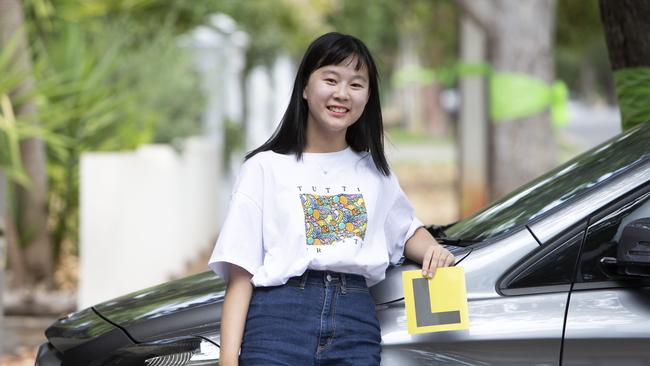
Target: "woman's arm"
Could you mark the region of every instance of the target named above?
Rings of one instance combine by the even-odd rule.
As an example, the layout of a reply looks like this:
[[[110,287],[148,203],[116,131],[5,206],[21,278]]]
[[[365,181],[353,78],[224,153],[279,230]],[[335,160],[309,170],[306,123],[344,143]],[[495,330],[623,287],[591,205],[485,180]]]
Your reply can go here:
[[[454,263],[454,257],[449,251],[439,244],[425,228],[419,227],[415,232],[406,242],[404,250],[404,255],[409,259],[422,264],[422,276],[433,277],[436,268],[449,266]]]
[[[220,342],[220,365],[224,365],[231,366],[238,365],[238,357],[243,335],[249,305],[252,294],[253,288],[251,281],[252,275],[244,269],[236,265],[230,264],[229,279],[227,286],[221,317]]]

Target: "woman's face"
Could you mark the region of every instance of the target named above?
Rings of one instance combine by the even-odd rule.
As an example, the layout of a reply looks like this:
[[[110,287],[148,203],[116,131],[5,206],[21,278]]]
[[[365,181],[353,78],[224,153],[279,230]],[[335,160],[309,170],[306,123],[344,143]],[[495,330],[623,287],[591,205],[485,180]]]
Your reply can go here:
[[[344,139],[347,128],[356,122],[363,112],[369,96],[369,84],[367,68],[365,66],[355,71],[356,59],[349,59],[337,65],[327,65],[315,70],[310,76],[307,84],[303,92],[303,98],[307,100],[309,111],[307,126],[308,134],[320,138],[338,137],[342,134]]]

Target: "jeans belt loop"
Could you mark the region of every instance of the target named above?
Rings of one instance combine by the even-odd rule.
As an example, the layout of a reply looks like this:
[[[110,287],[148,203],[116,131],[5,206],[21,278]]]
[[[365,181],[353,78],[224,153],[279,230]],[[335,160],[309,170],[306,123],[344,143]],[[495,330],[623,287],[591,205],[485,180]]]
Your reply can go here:
[[[304,290],[309,274],[309,270],[306,270],[301,277],[299,288]]]
[[[340,274],[341,280],[341,290],[342,294],[346,294],[346,275],[343,273]]]

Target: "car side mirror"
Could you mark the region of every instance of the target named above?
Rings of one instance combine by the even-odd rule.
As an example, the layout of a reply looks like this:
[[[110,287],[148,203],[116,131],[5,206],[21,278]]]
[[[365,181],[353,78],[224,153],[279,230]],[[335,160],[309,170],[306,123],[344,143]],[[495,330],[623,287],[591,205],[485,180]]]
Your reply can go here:
[[[600,261],[604,268],[620,275],[633,276],[650,277],[650,218],[643,218],[631,222],[624,227],[617,249],[617,258],[605,257]]]

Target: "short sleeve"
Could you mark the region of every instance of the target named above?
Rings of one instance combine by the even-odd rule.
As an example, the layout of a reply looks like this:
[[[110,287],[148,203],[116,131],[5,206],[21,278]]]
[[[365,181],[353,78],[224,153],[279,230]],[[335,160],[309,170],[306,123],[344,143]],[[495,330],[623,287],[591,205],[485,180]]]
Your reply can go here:
[[[262,183],[261,171],[250,164],[250,159],[242,166],[229,204],[227,213],[208,265],[217,275],[227,281],[228,277],[228,263],[234,264],[254,274],[262,264],[264,258],[263,249],[262,218],[261,199],[262,192],[251,192],[252,182]],[[257,189],[261,190],[259,184]]]
[[[391,264],[396,264],[400,263],[403,257],[404,246],[406,242],[415,232],[418,228],[424,225],[415,215],[414,210],[405,194],[402,190],[393,174],[391,181],[391,188],[393,191],[393,201],[389,208],[384,227],[388,248],[389,260]]]

